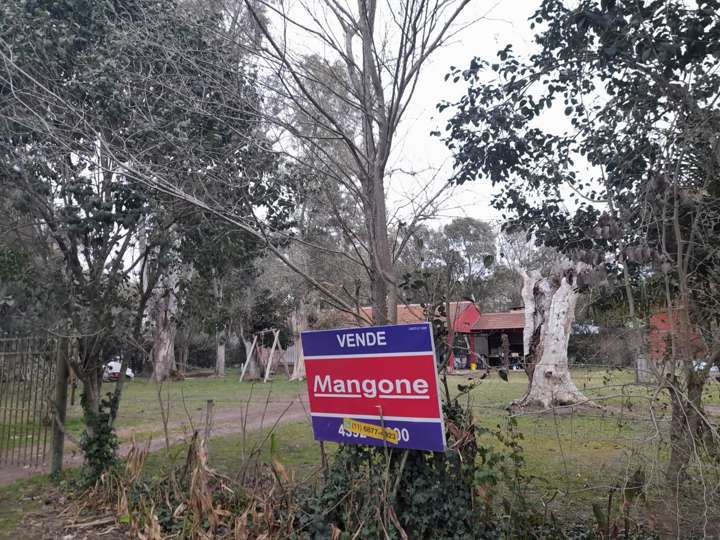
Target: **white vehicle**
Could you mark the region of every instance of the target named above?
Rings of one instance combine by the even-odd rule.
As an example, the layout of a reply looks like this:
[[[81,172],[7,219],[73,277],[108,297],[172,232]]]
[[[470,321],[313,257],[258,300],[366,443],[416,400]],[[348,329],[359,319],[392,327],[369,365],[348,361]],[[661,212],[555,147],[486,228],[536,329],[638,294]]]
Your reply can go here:
[[[702,371],[706,370],[708,366],[706,362],[702,360],[698,360],[694,362],[694,370],[697,371]],[[720,370],[719,370],[717,365],[711,365],[708,371],[711,373],[718,373]]]
[[[121,367],[121,363],[118,361],[112,361],[105,365],[103,373],[103,380],[108,381],[118,381]],[[134,379],[134,372],[129,368],[127,368],[125,374],[126,372],[126,379],[130,380]]]

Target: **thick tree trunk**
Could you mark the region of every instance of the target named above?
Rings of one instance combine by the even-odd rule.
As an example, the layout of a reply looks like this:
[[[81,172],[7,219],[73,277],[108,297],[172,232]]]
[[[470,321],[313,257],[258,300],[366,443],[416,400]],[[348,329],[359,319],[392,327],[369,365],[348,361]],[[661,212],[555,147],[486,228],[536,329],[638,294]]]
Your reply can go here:
[[[81,403],[87,436],[89,440],[93,440],[97,436],[96,427],[97,420],[100,410],[101,394],[102,376],[102,372],[99,373],[95,370],[77,373],[82,381]],[[92,365],[92,362],[85,361],[81,361],[81,365]],[[81,351],[80,355],[88,354],[88,351]]]
[[[176,365],[174,347],[177,328],[176,319],[178,307],[176,293],[178,282],[178,271],[173,271],[162,279],[161,295],[154,304],[152,313],[154,321],[153,336],[153,346],[151,354],[153,366],[153,377],[156,381],[161,382],[167,379],[172,371],[177,369]]]
[[[528,357],[530,350],[530,345],[531,339],[536,327],[535,320],[536,308],[535,310],[534,288],[536,283],[542,278],[537,272],[533,272],[529,275],[523,270],[520,271],[523,279],[522,297],[524,304],[524,313],[525,325],[523,337],[523,356]]]
[[[260,380],[260,371],[257,360],[257,351],[245,360],[249,363],[246,372],[245,376],[245,380],[255,381],[256,380]]]
[[[189,341],[184,341],[181,348],[179,355],[178,370],[181,375],[185,375],[187,371],[189,355]]]
[[[532,325],[524,330],[530,337],[526,361],[526,369],[529,379],[529,386],[526,395],[514,404],[520,406],[540,406],[544,408],[587,402],[587,398],[580,392],[572,381],[568,365],[567,350],[577,298],[577,294],[567,277],[562,278],[559,288],[554,291],[549,279],[536,280],[526,275],[528,279],[534,281],[532,299],[526,306],[526,321]]]
[[[389,242],[386,221],[386,215],[383,181],[375,182],[369,179],[374,185],[367,194],[370,204],[365,213],[366,223],[369,235],[369,244],[372,265],[371,286],[374,324],[396,323],[397,319],[397,293],[392,262],[392,255]]]
[[[178,337],[176,340],[176,346],[179,350],[177,356],[177,367],[178,371],[182,376],[186,373],[188,365],[189,355],[189,349],[191,330],[188,325],[184,325],[179,332]]]
[[[670,429],[670,457],[666,473],[666,480],[669,486],[676,486],[687,478],[687,469],[697,451],[699,444],[708,428],[702,406],[702,395],[705,379],[705,374],[693,371],[686,377],[686,394],[679,386],[679,381],[675,377],[669,385],[672,409]]]
[[[152,353],[153,365],[153,377],[157,382],[161,382],[167,379],[173,370],[176,370],[174,347],[176,328],[174,321],[166,315],[162,315],[159,319],[156,319],[156,327],[154,332]]]
[[[224,377],[225,375],[226,352],[227,332],[226,326],[216,332],[216,357],[214,375],[220,377]]]
[[[227,333],[227,324],[224,320],[220,329],[216,331],[216,358],[214,372],[215,376],[221,377],[225,377],[225,368]],[[217,312],[221,314],[224,300],[224,289],[222,281],[213,269],[213,285]]]
[[[668,309],[668,316],[671,326],[671,372],[667,376],[667,387],[670,395],[672,410],[670,430],[670,457],[666,474],[666,479],[669,486],[676,486],[686,478],[689,464],[705,449],[704,442],[705,436],[711,432],[702,406],[702,396],[707,376],[706,371],[695,368],[694,359],[709,353],[700,344],[695,326],[691,323],[688,296],[681,293],[677,307]],[[705,357],[711,366],[720,359],[720,352]],[[676,375],[678,369],[684,373],[684,386]]]

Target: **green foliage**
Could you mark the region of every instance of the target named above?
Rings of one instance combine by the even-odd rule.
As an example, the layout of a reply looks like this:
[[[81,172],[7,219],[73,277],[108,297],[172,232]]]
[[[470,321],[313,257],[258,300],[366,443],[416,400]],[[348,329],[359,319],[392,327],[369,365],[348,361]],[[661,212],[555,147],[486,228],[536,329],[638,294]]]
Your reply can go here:
[[[253,306],[250,320],[252,333],[256,333],[273,328],[280,331],[279,339],[279,343],[282,348],[286,348],[292,341],[292,332],[288,325],[288,321],[293,307],[289,299],[275,294],[271,291],[266,289],[259,293]],[[265,347],[271,347],[274,338],[272,333],[264,333],[261,338],[262,345]]]
[[[693,227],[704,231],[703,242],[688,250],[693,286],[705,290],[709,278],[717,288],[717,252],[711,247],[720,231],[717,196],[720,191],[717,172],[716,134],[720,125],[720,77],[716,69],[720,45],[720,25],[716,16],[720,3],[714,1],[691,3],[676,0],[643,2],[583,0],[572,6],[560,0],[543,0],[531,19],[536,32],[534,53],[527,58],[517,55],[510,44],[499,52],[497,61],[475,58],[467,69],[453,71],[453,79],[467,81],[467,92],[454,107],[454,115],[448,124],[447,144],[455,153],[458,183],[485,178],[498,188],[492,204],[504,214],[508,226],[516,225],[535,235],[536,240],[594,266],[595,275],[586,276],[591,284],[603,281],[606,272],[618,273],[618,261],[629,267],[634,282],[642,281],[652,272],[665,276],[677,265],[675,241],[686,242],[695,234]],[[677,209],[679,229],[671,228],[668,216]],[[698,294],[698,300],[709,306],[712,302]],[[558,111],[565,115],[566,122],[557,122]]]
[[[3,37],[3,54],[12,53],[0,81],[0,191],[9,193],[8,207],[39,233],[36,244],[53,253],[62,268],[53,277],[34,284],[37,290],[58,289],[63,293],[55,323],[64,334],[81,335],[75,372],[93,395],[100,395],[99,369],[118,344],[141,343],[147,304],[161,278],[182,261],[192,263],[207,282],[223,278],[237,262],[254,258],[262,252],[259,246],[236,228],[220,226],[221,219],[149,187],[151,180],[191,193],[201,190],[212,198],[226,202],[236,223],[261,214],[270,230],[287,221],[292,208],[291,193],[282,181],[283,173],[258,125],[256,112],[261,105],[254,72],[239,59],[234,42],[225,35],[218,5],[189,6],[186,2],[143,0],[100,2],[84,0],[13,0],[0,4],[0,33]],[[97,463],[107,445],[94,440],[96,428],[105,429],[90,406],[87,411],[89,462]],[[229,310],[218,295],[216,314],[226,317]],[[228,320],[217,317],[207,324],[222,328]]]
[[[402,278],[401,287],[405,301],[411,303],[431,303],[438,297],[457,298],[480,297],[483,286],[493,272],[495,263],[495,232],[490,224],[473,218],[457,218],[437,231],[422,227],[415,230],[412,235],[414,241],[407,244],[404,253],[399,262],[399,272]]]
[[[467,69],[453,71],[454,80],[464,79],[468,86],[448,124],[447,145],[454,151],[457,182],[487,179],[498,189],[492,203],[507,220],[506,226],[524,228],[540,243],[556,248],[583,265],[578,274],[577,286],[618,284],[642,289],[640,309],[627,314],[635,319],[660,304],[678,309],[677,339],[673,339],[670,396],[674,400],[668,481],[671,485],[695,454],[695,414],[702,409],[700,400],[706,375],[694,371],[691,341],[698,335],[705,351],[717,351],[717,299],[720,288],[720,188],[718,140],[720,129],[720,28],[718,0],[691,2],[679,0],[582,0],[572,4],[559,0],[543,0],[532,18],[535,49],[527,59],[514,53],[511,44],[499,51],[497,63],[476,57]],[[683,394],[696,400],[686,413]],[[714,362],[715,353],[705,352],[707,361]],[[616,309],[608,295],[604,305]],[[558,111],[566,118],[558,123]]]
[[[111,423],[110,411],[113,406],[113,401],[118,398],[108,392],[106,399],[101,399],[98,412],[93,411],[87,404],[87,397],[84,392],[82,396],[86,427],[81,436],[80,446],[85,458],[85,483],[89,485],[94,484],[104,472],[112,468],[117,462],[118,440]]]
[[[472,385],[462,388],[460,394],[444,406],[449,449],[444,453],[392,450],[377,447],[341,446],[318,493],[309,494],[302,504],[301,524],[304,538],[327,538],[333,526],[339,528],[349,539],[354,533],[364,538],[388,537],[401,538],[400,527],[410,538],[445,539],[520,537],[527,538],[545,538],[559,533],[524,497],[531,479],[522,472],[524,461],[515,422],[510,418],[505,429],[498,427],[492,430],[476,426],[468,408],[461,405],[460,399],[472,389]],[[487,444],[477,444],[480,436],[486,438]],[[392,517],[388,518],[388,507],[392,508]]]
[[[22,281],[25,275],[29,261],[29,253],[23,249],[15,249],[11,247],[7,247],[0,245],[0,282],[18,281]]]

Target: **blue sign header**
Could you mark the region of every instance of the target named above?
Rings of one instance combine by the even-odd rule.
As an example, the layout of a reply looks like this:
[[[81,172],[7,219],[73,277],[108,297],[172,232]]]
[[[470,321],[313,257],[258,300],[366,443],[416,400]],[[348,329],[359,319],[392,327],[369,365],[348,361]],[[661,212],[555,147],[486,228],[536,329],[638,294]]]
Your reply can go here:
[[[432,329],[429,323],[407,324],[312,331],[302,332],[301,336],[303,352],[306,357],[325,356],[340,357],[350,355],[407,353],[422,353],[432,351]]]

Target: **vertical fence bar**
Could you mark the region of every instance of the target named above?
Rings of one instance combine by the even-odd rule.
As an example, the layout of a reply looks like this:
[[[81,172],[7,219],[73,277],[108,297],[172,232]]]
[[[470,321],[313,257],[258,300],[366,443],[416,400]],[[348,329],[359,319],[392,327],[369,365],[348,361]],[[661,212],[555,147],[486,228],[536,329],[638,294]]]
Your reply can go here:
[[[4,403],[5,415],[4,421],[5,427],[5,431],[2,443],[4,448],[3,456],[4,458],[3,462],[6,464],[10,463],[10,456],[13,424],[12,423],[12,407],[14,387],[13,375],[13,366],[11,359],[13,341],[6,341],[4,348],[4,359],[6,366],[5,374],[7,383],[7,390]]]
[[[58,339],[58,344],[56,344],[56,360],[55,377],[56,381],[55,390],[55,410],[51,411],[51,415],[55,420],[53,424],[51,474],[57,474],[61,472],[63,464],[64,438],[64,432],[66,416],[67,398],[69,371],[68,362],[61,350]]]
[[[5,443],[7,431],[9,430],[9,422],[7,419],[8,410],[7,403],[11,386],[9,382],[7,355],[6,356],[7,340],[3,339],[0,342],[0,384],[3,390],[0,394],[0,467],[4,462],[6,457],[7,449]]]
[[[21,356],[22,382],[22,394],[20,404],[20,423],[19,421],[20,432],[18,440],[18,464],[22,466],[27,465],[26,461],[27,449],[27,435],[29,406],[29,394],[31,390],[30,374],[28,369],[33,347],[32,338],[27,338],[24,352]]]
[[[33,374],[32,379],[34,383],[32,386],[33,390],[32,401],[31,434],[30,447],[30,461],[32,465],[37,466],[37,450],[36,448],[39,444],[40,430],[42,426],[41,420],[38,414],[38,396],[44,389],[40,382],[40,367],[44,358],[46,348],[43,343],[43,349],[33,360]]]
[[[29,426],[30,402],[32,387],[31,360],[33,352],[33,339],[27,337],[25,353],[22,355],[23,387],[21,406],[20,412],[21,416],[20,421],[20,427],[21,431],[19,440],[18,455],[19,465],[23,466],[27,465],[27,453],[28,449],[27,438]]]
[[[15,345],[13,353],[14,362],[12,367],[13,371],[12,375],[13,383],[11,386],[12,390],[11,400],[12,398],[10,426],[10,438],[8,446],[10,447],[10,463],[15,464],[16,445],[13,444],[17,429],[20,389],[17,383],[18,377],[19,379],[18,368],[19,363],[18,358],[20,354],[21,344],[21,340],[17,340],[14,344]]]
[[[42,357],[39,358],[38,364],[38,383],[36,387],[36,392],[35,421],[37,425],[37,437],[35,443],[34,454],[35,452],[34,461],[35,466],[40,465],[40,452],[42,435],[44,430],[48,429],[45,423],[45,416],[43,413],[44,407],[44,403],[48,396],[46,389],[46,385],[45,381],[49,350],[48,349],[49,344],[46,340]]]
[[[18,353],[19,363],[19,375],[18,398],[17,408],[18,414],[18,419],[16,424],[15,443],[16,452],[15,463],[17,465],[23,466],[23,455],[25,448],[24,442],[25,422],[25,401],[28,387],[26,379],[27,377],[26,367],[27,365],[28,351],[30,347],[30,339],[25,337],[22,350]]]
[[[47,361],[47,376],[45,380],[44,403],[45,407],[44,411],[50,423],[44,431],[43,436],[42,454],[44,463],[47,455],[48,432],[54,430],[55,422],[55,398],[54,391],[56,380],[57,372],[56,368],[59,356],[65,354],[69,354],[69,350],[63,351],[63,346],[66,342],[59,338],[55,338],[54,345],[54,355]],[[68,357],[65,355],[66,362]]]
[[[41,374],[39,388],[40,401],[38,407],[38,439],[36,445],[36,451],[35,462],[36,466],[44,463],[47,432],[51,428],[51,424],[47,424],[48,416],[46,412],[48,409],[48,403],[51,397],[48,381],[49,370],[55,358],[52,354],[52,341],[48,341],[45,347],[45,351],[42,358],[41,369]]]

